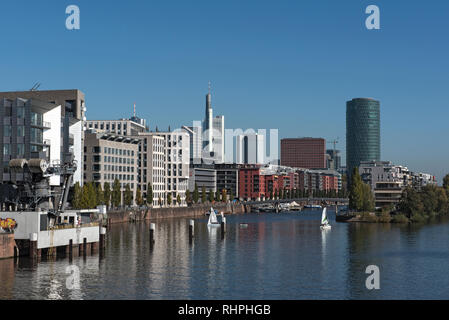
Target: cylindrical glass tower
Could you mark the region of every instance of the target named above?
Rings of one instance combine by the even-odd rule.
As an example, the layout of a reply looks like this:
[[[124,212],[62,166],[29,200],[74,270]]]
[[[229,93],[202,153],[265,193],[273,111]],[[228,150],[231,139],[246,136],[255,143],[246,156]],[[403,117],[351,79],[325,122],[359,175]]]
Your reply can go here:
[[[354,167],[358,167],[361,161],[380,161],[381,156],[380,147],[380,102],[376,100],[368,98],[357,98],[347,102],[346,119],[346,156],[348,175],[350,176]]]

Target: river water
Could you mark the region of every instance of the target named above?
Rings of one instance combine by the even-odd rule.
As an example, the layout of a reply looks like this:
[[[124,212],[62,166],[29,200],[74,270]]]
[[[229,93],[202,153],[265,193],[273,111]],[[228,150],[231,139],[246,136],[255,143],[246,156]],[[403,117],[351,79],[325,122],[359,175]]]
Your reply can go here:
[[[22,257],[16,262],[12,259],[0,260],[0,299],[283,299],[449,299],[449,225],[447,221],[419,226],[384,224],[356,224],[336,223],[334,212],[328,212],[332,230],[322,232],[319,227],[321,211],[304,211],[300,213],[270,213],[227,216],[226,234],[222,239],[220,228],[208,228],[206,218],[195,220],[195,238],[189,243],[188,232],[189,219],[175,219],[156,222],[155,245],[150,249],[149,240],[149,223],[142,223],[112,225],[108,232],[104,257],[98,254],[75,258],[70,262],[68,258],[33,263],[27,258]],[[368,276],[365,272],[368,265],[377,265],[380,271],[380,290],[367,290],[365,283]],[[76,278],[79,273],[79,288],[73,288],[72,282],[67,283],[68,277]],[[248,228],[240,228],[241,222],[248,223]],[[70,269],[75,269],[74,273],[70,276]]]

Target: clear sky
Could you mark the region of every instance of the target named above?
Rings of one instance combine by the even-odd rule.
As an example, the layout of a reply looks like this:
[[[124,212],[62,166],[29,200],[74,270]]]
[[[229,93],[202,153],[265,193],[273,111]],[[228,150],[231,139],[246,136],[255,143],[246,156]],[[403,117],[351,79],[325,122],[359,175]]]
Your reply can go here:
[[[440,180],[449,170],[449,92],[448,88],[449,62],[449,1],[352,0],[270,1],[221,0],[161,1],[76,1],[30,1],[1,1],[0,37],[1,41],[0,91],[27,90],[40,81],[42,90],[78,88],[86,93],[87,119],[112,119],[131,116],[134,101],[139,116],[148,119],[151,128],[173,128],[203,119],[208,80],[212,81],[214,113],[225,115],[226,128],[279,128],[280,138],[302,136],[323,137],[330,141],[340,137],[339,147],[345,156],[345,102],[355,97],[372,97],[381,101],[381,123],[382,159],[409,166],[413,170],[434,173]],[[81,30],[70,31],[65,28],[66,7],[72,4],[78,5],[81,12]],[[371,4],[379,5],[381,30],[367,30],[365,26],[365,8]]]

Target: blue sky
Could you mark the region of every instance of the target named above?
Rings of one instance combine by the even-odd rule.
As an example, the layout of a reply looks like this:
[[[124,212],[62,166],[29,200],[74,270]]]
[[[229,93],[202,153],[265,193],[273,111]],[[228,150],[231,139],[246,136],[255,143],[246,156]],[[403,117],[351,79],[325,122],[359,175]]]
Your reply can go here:
[[[355,97],[372,97],[381,101],[382,158],[421,171],[434,173],[440,180],[449,170],[449,92],[448,88],[449,54],[449,1],[362,1],[358,0],[272,1],[99,1],[27,1],[1,2],[0,37],[2,45],[0,91],[29,90],[35,82],[42,82],[40,90],[79,88],[85,93],[89,119],[129,117],[136,101],[138,115],[149,120],[151,128],[174,128],[203,118],[207,82],[212,80],[214,112],[225,115],[226,128],[279,128],[281,137],[314,136],[331,140],[340,137],[339,147],[345,154],[345,102]],[[79,5],[81,13],[81,30],[70,31],[65,28],[65,7],[71,4]],[[381,14],[381,30],[365,29],[365,8],[372,3],[380,7]]]

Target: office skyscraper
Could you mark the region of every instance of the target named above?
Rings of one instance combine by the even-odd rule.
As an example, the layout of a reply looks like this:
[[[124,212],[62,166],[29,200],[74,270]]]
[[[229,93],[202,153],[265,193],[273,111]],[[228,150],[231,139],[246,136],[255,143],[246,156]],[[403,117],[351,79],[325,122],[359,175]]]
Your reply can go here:
[[[346,156],[348,175],[351,175],[354,167],[358,167],[361,161],[380,161],[381,156],[380,145],[380,102],[370,98],[357,98],[347,102],[346,119],[346,148],[347,156]]]
[[[206,97],[206,103],[205,118],[203,124],[203,144],[202,157],[206,163],[224,163],[224,116],[220,115],[220,116],[213,117],[213,111],[211,99],[211,88],[209,82],[209,91]]]

